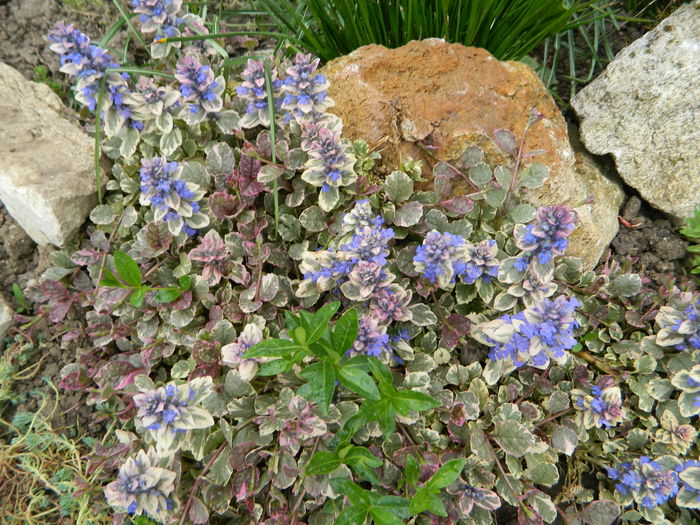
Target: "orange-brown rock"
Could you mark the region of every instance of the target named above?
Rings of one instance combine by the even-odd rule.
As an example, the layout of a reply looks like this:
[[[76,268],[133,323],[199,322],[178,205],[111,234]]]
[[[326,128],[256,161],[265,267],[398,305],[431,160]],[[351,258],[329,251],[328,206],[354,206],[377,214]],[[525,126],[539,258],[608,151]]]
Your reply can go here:
[[[397,50],[375,45],[365,46],[326,65],[322,70],[331,82],[330,95],[337,105],[330,109],[344,121],[344,136],[353,139],[363,138],[371,145],[379,145],[384,171],[395,170],[403,156],[423,160],[425,174],[429,179],[435,160],[456,161],[469,145],[476,144],[484,150],[487,162],[494,165],[505,160],[501,151],[492,140],[496,129],[509,129],[520,140],[533,107],[545,116],[526,134],[525,151],[544,150],[542,154],[527,160],[546,164],[550,169],[550,177],[545,186],[531,193],[528,198],[535,205],[565,204],[576,207],[580,220],[567,253],[582,258],[586,269],[594,266],[617,231],[617,213],[624,194],[618,185],[608,180],[591,164],[578,161],[569,142],[566,122],[551,96],[532,69],[521,62],[500,61],[482,49],[447,43],[438,39],[411,42]],[[430,154],[420,147],[423,140],[436,148]],[[591,193],[595,200],[592,204],[581,204]]]

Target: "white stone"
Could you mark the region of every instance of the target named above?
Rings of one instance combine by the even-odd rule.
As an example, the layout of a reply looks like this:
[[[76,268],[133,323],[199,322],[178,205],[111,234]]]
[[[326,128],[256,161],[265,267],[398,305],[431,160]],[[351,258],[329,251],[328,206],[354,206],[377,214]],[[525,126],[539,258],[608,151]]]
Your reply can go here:
[[[28,81],[17,71],[8,65],[0,63],[0,157],[0,199],[15,220],[37,244],[62,247],[80,227],[96,202],[96,187],[93,160],[94,145],[92,139],[61,114],[65,109],[58,96],[46,85]]]
[[[5,337],[7,330],[13,325],[14,312],[4,299],[0,295],[0,347],[2,347],[2,341]]]
[[[571,102],[581,121],[581,137],[588,150],[596,154],[612,154],[619,173],[625,182],[637,190],[644,199],[676,220],[691,216],[700,199],[700,0],[695,1],[681,7],[654,29],[619,53],[603,74],[585,88]]]

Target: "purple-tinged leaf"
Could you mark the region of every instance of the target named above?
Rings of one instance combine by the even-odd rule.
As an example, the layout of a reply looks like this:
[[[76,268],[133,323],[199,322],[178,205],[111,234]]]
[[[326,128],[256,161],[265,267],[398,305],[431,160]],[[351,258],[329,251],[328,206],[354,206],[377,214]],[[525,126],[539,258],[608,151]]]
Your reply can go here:
[[[198,498],[193,496],[191,501],[192,501],[189,511],[189,517],[191,521],[195,524],[203,524],[209,522],[209,512],[205,504]]]
[[[97,251],[88,249],[83,249],[75,252],[71,257],[71,261],[80,266],[86,266],[97,263],[101,257],[101,253]]]
[[[226,192],[216,192],[208,198],[210,208],[215,217],[222,221],[236,217],[244,208],[246,206],[239,202],[231,195]]]
[[[148,247],[158,254],[162,253],[169,249],[172,239],[172,235],[169,231],[165,222],[159,221],[161,222],[152,222],[147,225],[145,231],[145,239]]]
[[[466,196],[455,196],[455,197],[442,201],[441,204],[446,210],[458,215],[465,215],[469,213],[473,210],[474,206],[474,202]]]
[[[497,129],[494,133],[494,139],[497,145],[504,151],[514,156],[517,152],[517,143],[516,138],[512,131],[505,129]]]

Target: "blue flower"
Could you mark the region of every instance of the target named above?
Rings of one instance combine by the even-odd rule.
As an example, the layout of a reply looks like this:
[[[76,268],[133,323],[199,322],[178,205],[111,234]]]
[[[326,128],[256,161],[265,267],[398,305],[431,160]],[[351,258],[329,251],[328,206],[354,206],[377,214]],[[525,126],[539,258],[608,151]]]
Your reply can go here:
[[[469,245],[466,250],[465,259],[462,261],[456,261],[453,265],[455,276],[461,276],[462,280],[467,284],[472,284],[480,278],[485,282],[489,282],[492,278],[497,277],[500,264],[497,258],[498,249],[495,241],[491,239],[487,239],[474,245]]]
[[[330,84],[324,76],[315,72],[319,63],[319,59],[313,59],[310,54],[305,55],[300,53],[295,56],[292,66],[286,70],[287,76],[281,86],[282,97],[281,109],[288,111],[284,118],[285,123],[295,119],[301,122],[306,120],[319,121],[328,107],[332,106],[332,102],[327,93]]]
[[[215,79],[213,71],[210,66],[202,65],[197,56],[188,54],[176,67],[175,77],[180,83],[180,91],[186,104],[189,115],[185,114],[191,123],[203,120],[207,112],[211,113],[221,110],[223,103],[221,96],[224,89],[224,83],[222,78]]]
[[[609,478],[619,482],[615,486],[616,490],[622,494],[633,498],[642,507],[651,508],[664,503],[675,495],[679,491],[678,474],[673,470],[667,470],[658,463],[645,455],[630,462],[622,462],[618,468],[608,468],[607,473]]]
[[[155,209],[154,217],[155,221],[166,220],[176,230],[174,234],[182,230],[191,235],[195,235],[195,230],[185,222],[200,212],[200,207],[193,189],[179,177],[182,169],[177,162],[168,162],[165,158],[155,157],[151,159],[142,159],[140,173],[141,184],[140,188],[142,193],[140,200],[142,205],[150,205]]]
[[[518,247],[527,253],[521,257],[516,265],[517,271],[523,271],[530,261],[535,260],[541,264],[548,264],[554,256],[563,255],[568,245],[568,237],[573,230],[577,215],[574,210],[566,206],[555,206],[553,207],[541,207],[537,210],[535,219],[520,232],[516,230],[516,242]]]
[[[377,319],[371,316],[365,316],[360,319],[358,331],[358,335],[353,345],[347,352],[347,356],[353,356],[359,354],[363,354],[378,357],[385,353],[389,355],[391,354],[389,346],[389,336],[386,332],[386,328],[380,325]]]
[[[528,365],[540,368],[547,367],[551,359],[557,359],[565,356],[565,351],[570,349],[577,343],[572,332],[578,325],[573,316],[575,308],[581,305],[577,299],[560,296],[554,300],[544,299],[540,303],[513,316],[505,315],[498,319],[502,325],[512,325],[512,334],[506,342],[499,342],[491,339],[490,343],[494,345],[489,356],[494,361],[504,359],[510,360],[517,367]]]
[[[446,287],[453,281],[455,273],[454,264],[464,260],[466,252],[465,240],[460,236],[449,233],[440,233],[433,229],[426,236],[421,246],[417,248],[413,261],[416,270],[432,283],[437,283],[441,287]],[[459,269],[466,271],[463,266],[458,265]]]
[[[268,104],[267,84],[264,65],[262,61],[248,60],[246,67],[242,73],[243,80],[241,84],[236,87],[236,92],[240,99],[246,103],[246,109],[239,125],[244,128],[250,128],[258,125],[269,126],[270,122]],[[273,93],[273,98],[276,108],[280,103],[277,93],[283,83],[276,77],[276,72],[274,68],[270,68],[270,75],[271,84],[270,89]]]

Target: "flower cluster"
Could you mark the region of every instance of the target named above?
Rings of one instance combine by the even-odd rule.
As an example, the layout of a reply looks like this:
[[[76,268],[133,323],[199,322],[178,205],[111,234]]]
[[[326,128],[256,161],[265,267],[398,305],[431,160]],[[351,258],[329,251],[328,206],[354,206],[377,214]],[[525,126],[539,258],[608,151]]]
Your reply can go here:
[[[500,263],[497,257],[498,249],[495,241],[491,239],[486,239],[474,245],[470,244],[460,236],[447,232],[443,233],[433,230],[426,235],[422,244],[417,248],[413,261],[415,269],[426,279],[442,288],[447,288],[456,282],[458,276],[467,284],[473,284],[479,279],[487,282],[498,275]]]
[[[166,36],[175,36],[167,33],[169,27],[177,26],[179,21],[178,14],[182,4],[182,0],[132,0],[133,11],[138,14],[142,32],[146,33],[159,32]]]
[[[623,496],[630,496],[643,507],[651,508],[664,503],[674,496],[679,491],[678,474],[673,470],[668,470],[655,461],[646,456],[643,456],[630,462],[622,462],[619,468],[607,468],[608,477],[618,482],[615,486],[616,490]]]
[[[49,33],[50,49],[60,55],[61,71],[77,79],[75,99],[92,111],[96,109],[98,89],[102,78],[107,75],[105,81],[110,93],[117,92],[122,93],[121,89],[125,84],[125,80],[117,73],[105,73],[108,68],[116,68],[120,66],[110,55],[107,51],[91,43],[89,38],[71,25],[67,25],[62,22],[58,22],[53,30]],[[111,103],[111,98],[107,96],[105,102],[106,106]]]
[[[571,349],[576,342],[572,331],[579,325],[574,318],[574,309],[580,305],[579,300],[561,295],[553,300],[545,299],[540,303],[515,315],[505,315],[498,319],[481,324],[471,334],[482,342],[493,347],[488,356],[494,361],[507,359],[516,367],[527,365],[543,369],[548,367],[551,359],[559,360],[566,356],[565,351]]]
[[[342,228],[349,241],[341,243],[339,249],[305,253],[301,267],[305,279],[300,285],[296,295],[301,297],[310,296],[339,287],[343,295],[349,300],[363,303],[367,313],[360,319],[358,338],[347,354],[352,355],[358,353],[379,356],[385,352],[389,355],[390,339],[387,330],[391,322],[408,322],[413,318],[409,306],[413,294],[394,282],[397,277],[386,269],[390,241],[395,237],[393,230],[385,227],[383,219],[373,213],[370,203],[365,199],[357,202],[352,210],[343,217]]]
[[[104,488],[104,493],[108,503],[116,509],[136,516],[146,514],[162,522],[166,521],[165,516],[174,510],[174,499],[172,495],[175,488],[176,473],[168,468],[168,459],[160,457],[154,449],[150,447],[148,451],[140,450],[135,458],[128,458],[124,464],[120,467],[117,479]]]
[[[284,118],[285,123],[294,119],[299,122],[308,121],[317,121],[323,118],[325,111],[334,104],[328,96],[327,91],[330,84],[324,76],[316,72],[319,62],[319,58],[313,59],[311,55],[299,53],[295,58],[292,66],[286,69],[287,76],[281,85],[282,99],[281,108],[287,112]]]
[[[619,387],[615,386],[612,376],[604,376],[599,380],[599,384],[592,387],[590,395],[586,395],[579,397],[576,401],[576,406],[583,410],[583,423],[586,428],[601,427],[609,428],[618,424],[623,421],[623,414],[621,393]]]
[[[182,167],[176,162],[169,162],[161,157],[155,157],[151,159],[142,159],[140,172],[141,188],[140,204],[154,207],[154,220],[158,221],[163,220],[167,221],[169,230],[176,236],[181,230],[190,235],[196,234],[195,228],[200,228],[207,225],[208,219],[200,210],[197,200],[201,197],[192,185],[181,180]]]
[[[671,306],[663,306],[660,310],[656,318],[656,322],[660,329],[657,334],[656,343],[662,346],[671,346],[676,349],[683,351],[696,350],[700,349],[700,299],[688,306],[682,311],[680,311]]]
[[[251,128],[259,125],[266,126],[270,126],[270,112],[268,106],[268,96],[266,85],[265,67],[262,61],[248,60],[246,67],[242,73],[243,81],[236,89],[238,97],[246,103],[245,113],[241,118],[239,125],[243,128]],[[271,69],[270,74],[271,84],[270,88],[273,93],[273,99],[277,99],[276,93],[280,88],[282,83],[277,77],[276,70]]]
[[[460,236],[449,233],[440,233],[433,229],[426,236],[422,244],[417,249],[413,260],[415,269],[427,279],[443,288],[448,287],[450,283],[454,282],[455,266],[463,263],[467,253],[465,240]]]
[[[261,327],[253,323],[249,323],[245,327],[234,343],[228,344],[222,347],[221,351],[223,364],[232,368],[236,368],[242,379],[249,382],[255,375],[258,369],[258,360],[254,358],[250,359],[243,358],[245,352],[263,340],[263,335]]]
[[[319,198],[319,203],[322,209],[329,212],[336,205],[339,199],[339,188],[356,182],[357,176],[354,170],[355,158],[350,149],[341,139],[339,132],[335,132],[326,127],[321,127],[308,152],[309,158],[305,165],[305,169],[300,178],[312,186],[321,187],[321,194]]]
[[[165,386],[152,390],[143,390],[134,396],[133,401],[138,410],[136,418],[138,424],[150,434],[156,444],[157,450],[168,451],[173,445],[178,435],[193,429],[206,428],[214,424],[212,416],[203,408],[196,406],[206,397],[210,394],[212,387],[212,380],[210,376],[195,379],[187,384],[178,386],[170,383]]]
[[[519,260],[519,270],[524,270],[531,261],[535,260],[541,264],[547,264],[554,256],[563,255],[568,245],[568,237],[571,233],[577,218],[576,212],[568,206],[556,206],[552,207],[541,207],[537,210],[535,220],[526,226],[516,228],[515,233],[517,246],[526,253]]]
[[[200,122],[205,118],[207,113],[212,113],[221,110],[223,103],[221,96],[225,87],[225,83],[223,77],[214,78],[214,73],[210,66],[202,64],[196,55],[186,55],[177,66],[175,76],[180,83],[180,91],[187,106],[187,112],[182,115],[186,122],[193,124]]]

